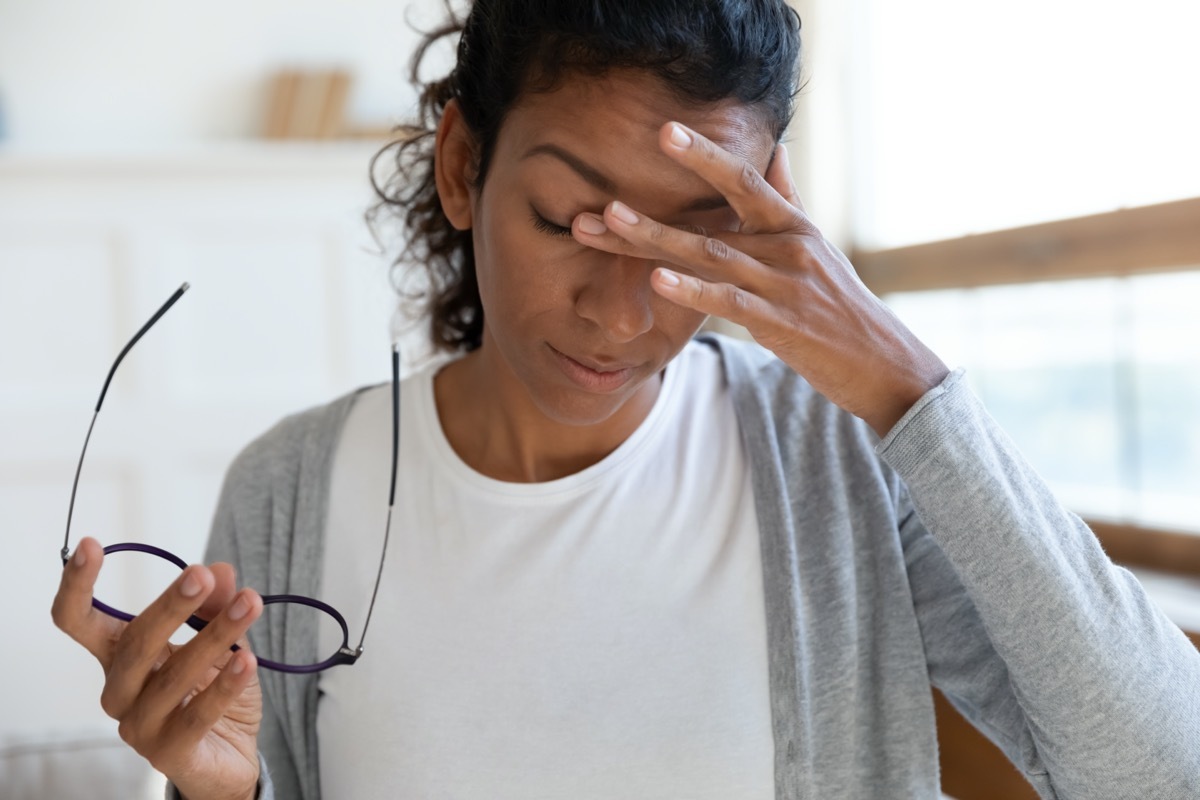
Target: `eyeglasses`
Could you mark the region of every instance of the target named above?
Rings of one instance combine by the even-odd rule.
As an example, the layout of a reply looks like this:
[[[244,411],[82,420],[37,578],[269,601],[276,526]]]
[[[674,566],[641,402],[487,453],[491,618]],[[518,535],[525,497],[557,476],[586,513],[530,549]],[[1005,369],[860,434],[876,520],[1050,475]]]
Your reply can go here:
[[[392,443],[391,476],[387,515],[380,562],[362,634],[357,647],[350,648],[348,626],[343,616],[330,605],[312,598],[291,594],[261,596],[264,606],[283,604],[306,607],[325,614],[339,626],[342,634],[342,645],[333,655],[318,663],[298,665],[278,662],[263,658],[256,659],[259,665],[271,670],[296,674],[316,673],[337,665],[353,665],[363,653],[363,645],[379,589],[388,545],[396,487],[399,440],[399,358],[397,346],[392,347]],[[64,568],[68,560],[71,521],[83,462],[97,417],[117,367],[134,345],[183,295],[190,287],[185,282],[141,328],[118,355],[109,372],[99,397],[83,446],[73,485],[61,558]],[[182,570],[187,567],[186,562],[168,551],[151,545],[136,543],[120,543],[103,547],[104,554],[135,552],[153,555],[171,562]],[[92,606],[105,614],[127,622],[133,619],[133,615],[110,606],[93,597]],[[193,615],[186,622],[187,626],[198,632],[206,628],[207,622]]]

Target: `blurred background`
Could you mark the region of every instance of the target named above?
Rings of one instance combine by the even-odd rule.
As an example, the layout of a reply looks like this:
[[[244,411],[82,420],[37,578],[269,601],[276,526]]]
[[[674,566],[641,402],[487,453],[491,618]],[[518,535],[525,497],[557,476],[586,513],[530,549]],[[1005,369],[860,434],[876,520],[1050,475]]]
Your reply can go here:
[[[388,377],[390,339],[401,334],[409,367],[427,355],[420,327],[395,316],[387,269],[398,242],[374,242],[361,217],[371,201],[369,158],[416,106],[407,66],[419,34],[442,20],[438,2],[215,0],[200,7],[143,0],[0,0],[0,409],[0,514],[5,551],[0,563],[5,658],[0,685],[0,797],[72,796],[20,794],[64,752],[75,773],[89,754],[158,790],[113,742],[115,726],[97,706],[103,676],[92,658],[51,626],[49,614],[75,463],[106,371],[127,339],[182,282],[193,287],[124,362],[106,399],[80,484],[72,535],[153,543],[199,561],[223,470],[239,449],[282,416]],[[1191,37],[1200,26],[1200,5],[1168,1],[1014,0],[1001,6],[943,0],[809,0],[796,3],[804,21],[807,81],[789,137],[791,161],[812,217],[854,261],[864,280],[953,366],[965,366],[974,389],[1064,500],[1092,523],[1112,555],[1134,567],[1177,623],[1200,632],[1200,260],[1200,111],[1193,95],[1200,59]],[[110,589],[115,594],[160,584],[161,575],[134,572]],[[449,42],[430,57],[430,75],[447,70],[453,51]],[[959,783],[956,797],[986,797]]]

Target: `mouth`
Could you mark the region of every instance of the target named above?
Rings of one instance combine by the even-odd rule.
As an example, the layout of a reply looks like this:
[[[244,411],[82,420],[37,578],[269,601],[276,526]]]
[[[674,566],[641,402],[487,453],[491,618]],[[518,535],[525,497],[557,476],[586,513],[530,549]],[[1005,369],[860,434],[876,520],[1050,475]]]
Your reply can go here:
[[[634,376],[634,365],[619,362],[596,359],[585,356],[571,357],[548,345],[563,373],[579,387],[591,392],[600,393],[607,393],[615,391],[624,385]]]

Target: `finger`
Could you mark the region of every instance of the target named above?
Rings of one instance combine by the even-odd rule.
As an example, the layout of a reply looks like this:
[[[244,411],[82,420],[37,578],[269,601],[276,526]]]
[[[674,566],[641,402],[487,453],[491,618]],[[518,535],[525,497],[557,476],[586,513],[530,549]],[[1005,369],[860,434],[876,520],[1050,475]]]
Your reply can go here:
[[[651,285],[660,295],[677,304],[708,315],[717,316],[744,327],[756,336],[773,322],[774,311],[771,305],[761,297],[735,285],[724,283],[712,283],[693,276],[683,275],[671,270],[659,268],[652,274]]]
[[[63,569],[60,586],[52,605],[51,614],[55,625],[92,653],[106,670],[111,662],[112,654],[126,624],[99,611],[92,606],[94,587],[104,560],[103,548],[97,540],[86,536],[81,541]]]
[[[215,582],[212,572],[202,564],[188,567],[168,589],[128,624],[116,647],[101,698],[101,705],[105,712],[116,719],[122,719],[144,688],[147,678],[163,661],[171,635],[195,613],[211,592]]]
[[[751,163],[735,156],[701,135],[676,122],[669,122],[660,131],[660,147],[670,156],[705,180],[726,198],[742,222],[742,230],[746,232],[782,232],[794,229],[798,220],[798,208],[787,201]]]
[[[234,567],[230,564],[222,562],[217,562],[208,566],[214,577],[214,588],[207,598],[197,611],[196,616],[205,620],[210,620],[214,618],[226,607],[230,604],[236,591],[236,573]]]
[[[788,203],[796,208],[807,217],[807,213],[801,200],[790,166],[789,152],[783,143],[779,143],[776,148],[774,158],[769,166],[765,176],[767,183],[779,193]]]
[[[212,683],[175,712],[163,728],[163,739],[172,741],[183,754],[193,750],[198,742],[223,718],[228,714],[230,707],[257,678],[255,657],[247,648],[235,652]]]
[[[766,266],[784,266],[794,257],[794,247],[790,247],[778,236],[723,230],[712,230],[696,225],[665,225],[630,209],[638,217],[637,228],[659,226],[666,230],[657,230],[654,235],[631,236],[627,239],[609,229],[606,216],[586,212],[579,215],[573,223],[573,232],[577,241],[590,247],[612,253],[652,260],[669,260],[675,265],[689,270],[695,265],[702,265],[705,256],[722,256],[723,252],[718,244],[723,243],[736,252],[728,254],[733,257],[745,256],[752,262],[758,262]],[[715,274],[703,276],[711,280],[726,280],[728,276]],[[665,252],[669,247],[676,255],[670,256]],[[718,268],[723,264],[715,262],[714,267]],[[679,236],[672,232],[679,232],[686,235]],[[622,230],[628,230],[627,226],[621,225]]]
[[[189,642],[175,650],[168,660],[150,677],[130,713],[133,718],[152,727],[160,724],[198,687],[203,688],[212,669],[227,664],[237,653],[230,654],[230,648],[235,642],[243,641],[249,627],[261,615],[263,607],[261,597],[252,589],[244,589],[235,596],[232,602]]]
[[[578,234],[581,243],[600,249],[650,260],[666,261],[711,281],[735,283],[753,290],[764,274],[767,267],[729,243],[733,241],[746,245],[761,244],[762,236],[754,237],[723,231],[714,235],[699,234],[663,224],[639,213],[621,203],[615,201],[606,208],[602,221],[608,232],[604,235]]]
[[[627,255],[639,257],[649,257],[633,243],[624,239],[609,229],[604,216],[586,212],[578,215],[572,223],[572,230],[574,238],[581,243],[590,247],[619,255]]]

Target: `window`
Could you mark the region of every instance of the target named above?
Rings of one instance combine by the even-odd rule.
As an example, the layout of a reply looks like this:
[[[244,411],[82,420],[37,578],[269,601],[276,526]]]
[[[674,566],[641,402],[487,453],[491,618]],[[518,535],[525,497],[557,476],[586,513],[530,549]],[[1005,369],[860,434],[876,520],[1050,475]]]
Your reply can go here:
[[[1070,0],[1017,0],[1002,7],[924,0],[901,4],[865,0],[853,26],[862,39],[851,51],[852,259],[865,279],[949,364],[967,366],[971,382],[989,408],[1063,500],[1085,516],[1200,533],[1200,281],[1200,199],[1200,177],[1200,105],[1189,100],[1193,78],[1200,73],[1200,52],[1188,40],[1200,24],[1200,5],[1152,0],[1133,6]]]
[[[1153,527],[1200,529],[1200,334],[1195,300],[1200,299],[1200,272],[904,293],[887,296],[893,309],[948,362],[967,366],[969,381],[995,417],[1068,505],[1088,517],[1133,520]]]
[[[940,0],[857,0],[865,5],[856,27],[862,36],[853,50],[854,222],[856,244],[863,248],[878,249],[1200,196],[1200,104],[1195,102],[1195,79],[1200,73],[1200,50],[1193,41],[1200,24],[1200,4],[1168,0],[1144,0],[1135,4],[1088,0],[1015,0],[999,5]]]

